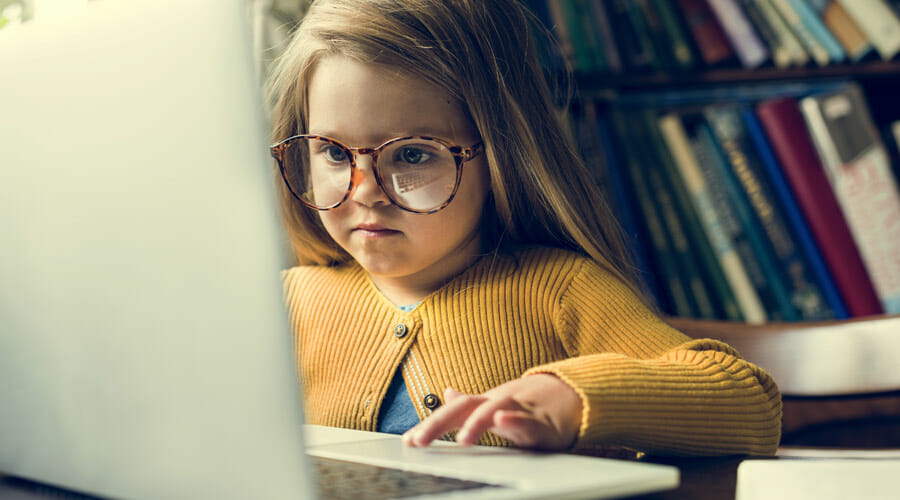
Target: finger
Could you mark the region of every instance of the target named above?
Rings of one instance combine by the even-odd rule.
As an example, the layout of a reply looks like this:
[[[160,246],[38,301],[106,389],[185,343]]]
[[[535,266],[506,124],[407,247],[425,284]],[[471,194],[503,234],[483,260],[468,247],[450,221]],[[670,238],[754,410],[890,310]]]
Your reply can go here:
[[[460,427],[472,411],[487,399],[482,396],[462,395],[457,397],[452,401],[445,404],[439,408],[427,418],[405,433],[403,437],[403,442],[409,446],[426,446],[444,434]]]
[[[466,446],[474,444],[483,434],[493,426],[494,420],[494,414],[499,410],[513,410],[524,411],[525,409],[515,399],[508,397],[503,397],[489,400],[472,411],[461,427],[456,436],[457,443]]]
[[[501,437],[508,439],[520,447],[531,448],[549,451],[557,451],[570,448],[574,443],[568,436],[563,436],[551,422],[543,420],[528,412],[503,410],[495,412],[494,423],[491,431]]]
[[[452,387],[448,387],[444,392],[444,399],[445,403],[449,403],[454,400],[460,396],[464,396],[465,394],[456,390]]]

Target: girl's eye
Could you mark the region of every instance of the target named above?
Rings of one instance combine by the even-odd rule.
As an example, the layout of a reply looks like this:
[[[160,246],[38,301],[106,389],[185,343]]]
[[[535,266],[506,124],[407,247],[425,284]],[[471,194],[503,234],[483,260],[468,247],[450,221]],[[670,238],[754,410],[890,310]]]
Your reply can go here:
[[[432,154],[420,148],[406,146],[399,149],[395,154],[395,161],[405,163],[411,165],[419,165],[424,163],[431,159]]]
[[[343,150],[343,149],[333,145],[329,145],[322,148],[321,153],[329,162],[338,163],[342,163],[347,161],[348,157],[347,152]]]

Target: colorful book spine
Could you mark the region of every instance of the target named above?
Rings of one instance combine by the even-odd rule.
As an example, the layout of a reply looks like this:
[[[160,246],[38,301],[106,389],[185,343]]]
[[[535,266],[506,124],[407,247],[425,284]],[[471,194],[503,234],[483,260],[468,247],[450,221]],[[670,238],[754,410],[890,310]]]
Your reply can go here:
[[[777,11],[770,0],[746,0],[756,5],[760,12],[776,33],[781,45],[789,53],[793,65],[798,66],[804,66],[808,63],[810,58],[809,54],[784,20]]]
[[[791,30],[796,36],[815,62],[820,66],[825,66],[829,64],[830,58],[828,51],[826,49],[809,29],[791,3],[790,0],[769,0]]]
[[[673,56],[678,66],[684,69],[688,69],[693,68],[696,64],[695,57],[688,40],[688,35],[679,20],[678,14],[670,0],[652,0],[652,4],[659,16],[663,24],[663,27],[671,43]]]
[[[856,22],[869,39],[884,60],[890,60],[900,52],[900,21],[894,11],[882,0],[837,0],[846,11]]]
[[[792,8],[799,16],[803,24],[827,52],[831,63],[839,63],[845,60],[846,55],[841,45],[824,24],[816,11],[810,5],[806,0],[788,0]]]
[[[741,5],[748,19],[756,29],[760,37],[769,48],[774,65],[779,68],[784,68],[788,67],[793,63],[791,54],[780,38],[778,33],[765,16],[757,0],[741,0]]]
[[[679,115],[671,113],[659,118],[658,125],[663,137],[676,165],[706,234],[713,247],[720,265],[733,292],[746,323],[764,323],[767,319],[766,311],[737,251],[725,229],[710,192]]]
[[[832,93],[807,97],[801,100],[801,109],[826,172],[826,176],[836,196],[883,308],[888,314],[900,313],[900,195],[896,181],[891,172],[887,152],[871,119],[859,86],[849,85],[843,89]]]
[[[629,185],[639,208],[653,251],[654,260],[657,265],[659,283],[669,299],[670,312],[679,316],[691,317],[696,316],[696,311],[691,305],[689,287],[685,284],[679,271],[677,258],[658,206],[650,189],[649,182],[641,168],[643,151],[631,139],[633,133],[627,117],[622,113],[611,113],[611,119],[624,154],[623,163],[629,179]]]
[[[835,319],[847,319],[849,315],[846,306],[830,273],[820,250],[809,228],[796,199],[766,138],[761,124],[752,108],[748,107],[743,109],[742,116],[749,138],[753,144],[753,149],[758,154],[764,177],[778,203],[780,213],[784,215],[788,229],[788,234],[793,236],[805,262],[809,267],[809,271],[822,294]],[[801,306],[800,311],[808,310]]]
[[[773,253],[765,244],[761,232],[753,222],[750,209],[740,198],[740,191],[732,177],[727,175],[728,165],[711,128],[701,114],[695,116],[689,115],[684,116],[685,128],[690,139],[703,174],[711,191],[712,200],[723,221],[723,225],[728,233],[766,310],[768,319],[792,321],[797,320],[798,316],[791,303],[774,261]]]
[[[705,114],[728,161],[730,168],[723,172],[735,189],[733,202],[739,206],[745,205],[752,214],[752,222],[762,234],[767,248],[773,255],[777,269],[775,280],[780,280],[787,292],[791,306],[797,311],[803,320],[820,320],[833,318],[834,315],[803,257],[774,195],[762,171],[762,162],[750,138],[741,116],[743,106],[724,104],[711,106],[705,110]]]
[[[661,177],[660,182],[666,187],[665,192],[661,194],[661,205],[671,208],[672,213],[677,215],[678,221],[671,221],[670,225],[679,224],[681,236],[689,247],[688,252],[696,257],[698,272],[691,271],[690,275],[694,276],[699,273],[701,283],[694,279],[689,282],[689,286],[698,298],[698,309],[702,312],[704,308],[702,298],[708,293],[710,305],[714,310],[714,317],[736,321],[743,321],[739,306],[720,266],[710,242],[705,233],[685,187],[658,127],[658,114],[656,110],[644,108],[640,112],[646,143],[656,154],[646,165],[647,169],[655,170]]]
[[[858,25],[840,4],[834,0],[829,0],[824,7],[820,14],[824,23],[844,48],[849,58],[854,61],[858,61],[864,58],[875,49],[861,30]]]
[[[705,64],[712,66],[721,64],[731,59],[734,55],[734,51],[725,34],[705,0],[676,0],[695,43]]]
[[[769,56],[767,48],[762,42],[748,19],[735,0],[707,0],[711,9],[718,20],[742,64],[746,68],[755,68],[766,62]]]
[[[760,102],[756,108],[757,114],[778,160],[799,204],[851,315],[856,316],[882,314],[883,310],[840,208],[821,165],[795,98],[783,97]]]

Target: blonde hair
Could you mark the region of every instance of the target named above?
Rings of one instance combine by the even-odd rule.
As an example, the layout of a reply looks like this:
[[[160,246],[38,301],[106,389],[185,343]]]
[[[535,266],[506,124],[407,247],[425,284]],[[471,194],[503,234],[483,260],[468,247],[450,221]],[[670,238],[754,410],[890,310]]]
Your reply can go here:
[[[489,168],[492,197],[487,201],[482,222],[488,245],[511,244],[539,244],[570,249],[584,254],[637,290],[623,236],[589,169],[584,165],[565,127],[556,96],[543,73],[534,36],[541,23],[516,0],[318,0],[313,3],[275,69],[270,90],[275,99],[273,133],[275,142],[306,131],[307,86],[318,61],[327,56],[338,55],[398,70],[432,83],[460,102],[481,135]],[[300,264],[332,265],[352,259],[328,235],[315,212],[299,203],[280,180],[283,218]]]

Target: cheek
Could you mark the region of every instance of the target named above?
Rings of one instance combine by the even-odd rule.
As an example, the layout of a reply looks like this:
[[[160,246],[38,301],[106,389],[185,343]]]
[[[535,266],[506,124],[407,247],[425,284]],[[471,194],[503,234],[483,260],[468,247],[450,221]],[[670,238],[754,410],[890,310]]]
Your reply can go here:
[[[326,231],[331,237],[334,240],[340,244],[342,240],[340,231],[339,230],[341,218],[341,206],[337,209],[328,211],[323,211],[319,212],[319,217]]]

